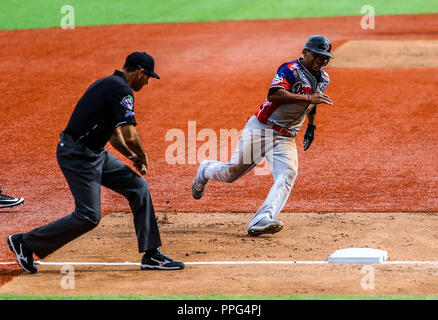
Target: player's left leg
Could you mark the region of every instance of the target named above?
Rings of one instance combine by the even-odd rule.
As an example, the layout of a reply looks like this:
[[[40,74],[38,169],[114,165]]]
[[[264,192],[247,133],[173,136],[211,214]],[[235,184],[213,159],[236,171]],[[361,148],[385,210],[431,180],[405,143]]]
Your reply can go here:
[[[282,230],[283,224],[279,221],[274,221],[283,208],[288,199],[298,173],[298,160],[295,140],[293,138],[276,135],[274,138],[274,145],[271,151],[266,154],[266,158],[272,170],[272,174],[274,179],[274,183],[265,201],[255,214],[249,224],[248,231],[249,235],[257,235],[265,233],[274,233]]]

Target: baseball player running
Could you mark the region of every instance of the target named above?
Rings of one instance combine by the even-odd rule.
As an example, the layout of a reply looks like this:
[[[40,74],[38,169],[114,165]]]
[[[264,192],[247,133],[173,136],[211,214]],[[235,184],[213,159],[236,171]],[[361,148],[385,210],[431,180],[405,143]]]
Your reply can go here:
[[[144,253],[141,262],[141,269],[146,270],[150,269],[173,270],[184,268],[184,263],[174,260],[160,252],[161,240],[152,201],[146,181],[139,175],[106,150],[104,146],[109,141],[114,148],[132,161],[135,168],[142,175],[146,174],[148,163],[147,155],[143,148],[140,138],[135,128],[134,97],[133,91],[140,91],[150,78],[160,79],[154,71],[154,59],[145,52],[134,52],[127,57],[122,70],[116,70],[113,75],[95,81],[87,90],[77,104],[67,126],[61,135],[57,148],[57,157],[58,163],[68,183],[75,201],[75,211],[71,214],[24,234],[19,233],[9,236],[7,241],[11,250],[15,255],[20,266],[29,273],[38,272],[33,260],[33,254],[43,258],[97,226],[101,216],[100,194],[102,185],[122,195],[128,200],[133,213],[139,253]]]
[[[257,211],[250,222],[247,231],[250,236],[257,236],[268,233],[275,233],[281,231],[284,224],[276,218],[283,208],[289,196],[297,176],[298,164],[297,150],[295,140],[299,130],[307,117],[308,123],[304,137],[304,151],[309,148],[314,138],[316,110],[318,104],[333,104],[329,97],[324,93],[329,83],[329,75],[320,68],[327,65],[330,59],[332,46],[330,41],[326,37],[319,35],[313,35],[308,38],[303,49],[301,58],[282,64],[279,68],[269,88],[267,98],[260,108],[247,122],[239,142],[228,163],[208,160],[201,162],[192,185],[192,196],[196,199],[200,199],[209,180],[221,181],[231,183],[253,169],[265,156],[272,170],[274,182],[265,201]]]

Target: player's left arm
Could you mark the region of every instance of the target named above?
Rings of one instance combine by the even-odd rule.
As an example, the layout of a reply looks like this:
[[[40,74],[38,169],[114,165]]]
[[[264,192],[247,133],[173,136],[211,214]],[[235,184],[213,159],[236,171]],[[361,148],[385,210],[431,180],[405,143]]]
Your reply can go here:
[[[314,133],[316,129],[316,105],[314,105],[314,107],[310,109],[310,107],[307,113],[308,123],[303,140],[304,150],[305,151],[309,148],[312,143],[314,139]]]

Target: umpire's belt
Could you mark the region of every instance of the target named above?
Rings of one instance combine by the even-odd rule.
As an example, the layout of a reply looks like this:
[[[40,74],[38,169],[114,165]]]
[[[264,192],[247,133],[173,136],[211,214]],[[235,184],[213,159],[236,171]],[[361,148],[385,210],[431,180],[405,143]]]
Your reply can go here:
[[[293,137],[292,133],[287,129],[278,125],[272,125],[272,128],[276,131],[280,133],[281,135],[289,137]]]
[[[71,135],[64,132],[60,132],[60,139],[67,142],[71,142],[78,143],[87,149],[95,153],[98,153],[103,151],[104,149],[104,147],[100,148],[91,148],[86,144],[82,141],[79,141],[82,139],[77,139],[75,138]]]
[[[73,136],[71,136],[71,135],[64,132],[60,132],[60,139],[65,141],[74,142],[78,142],[78,139],[73,138]]]

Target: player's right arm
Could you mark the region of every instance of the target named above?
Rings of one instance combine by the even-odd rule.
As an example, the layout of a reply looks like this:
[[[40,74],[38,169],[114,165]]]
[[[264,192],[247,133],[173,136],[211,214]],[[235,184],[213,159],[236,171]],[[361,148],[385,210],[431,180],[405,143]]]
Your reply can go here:
[[[311,95],[292,93],[290,88],[295,81],[295,74],[289,67],[297,63],[292,62],[291,64],[284,64],[280,66],[270,86],[267,99],[270,102],[277,104],[284,104],[303,103],[316,104],[325,103],[331,105],[333,104],[329,97],[323,93],[318,92]]]

